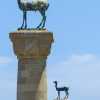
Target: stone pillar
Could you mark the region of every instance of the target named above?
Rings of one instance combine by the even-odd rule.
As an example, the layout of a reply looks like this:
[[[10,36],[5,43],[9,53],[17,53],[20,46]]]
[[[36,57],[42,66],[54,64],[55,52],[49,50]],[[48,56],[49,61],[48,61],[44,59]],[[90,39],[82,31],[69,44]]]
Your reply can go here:
[[[18,71],[17,88],[17,100],[47,100],[47,79],[45,67],[46,67],[46,61],[47,57],[50,53],[51,45],[53,41],[53,35],[52,33],[45,30],[40,30],[42,31],[36,30],[22,30],[18,31],[10,33],[10,38],[13,44],[14,52],[16,55],[18,59]]]

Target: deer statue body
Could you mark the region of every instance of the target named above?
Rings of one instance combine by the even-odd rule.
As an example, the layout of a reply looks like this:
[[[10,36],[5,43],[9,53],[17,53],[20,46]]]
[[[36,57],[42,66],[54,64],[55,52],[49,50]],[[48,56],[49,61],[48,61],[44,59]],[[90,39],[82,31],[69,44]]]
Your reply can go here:
[[[22,29],[27,29],[27,11],[39,11],[42,16],[42,20],[40,24],[35,28],[39,29],[43,29],[45,26],[46,18],[46,14],[45,13],[49,6],[49,5],[47,0],[16,0],[18,1],[18,5],[21,11],[23,11],[23,22],[21,27],[19,28]]]
[[[57,84],[58,86],[57,81],[54,81],[56,90],[58,93],[58,99],[60,100],[60,92],[63,91],[64,91],[68,99],[69,93],[68,92],[69,88],[67,87],[58,87]]]

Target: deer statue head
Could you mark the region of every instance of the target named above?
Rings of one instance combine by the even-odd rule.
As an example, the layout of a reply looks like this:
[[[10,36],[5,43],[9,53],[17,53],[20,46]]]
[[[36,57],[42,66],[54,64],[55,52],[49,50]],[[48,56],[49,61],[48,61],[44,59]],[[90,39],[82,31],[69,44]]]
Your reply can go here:
[[[55,85],[56,88],[57,86],[57,81],[53,81],[53,82]]]

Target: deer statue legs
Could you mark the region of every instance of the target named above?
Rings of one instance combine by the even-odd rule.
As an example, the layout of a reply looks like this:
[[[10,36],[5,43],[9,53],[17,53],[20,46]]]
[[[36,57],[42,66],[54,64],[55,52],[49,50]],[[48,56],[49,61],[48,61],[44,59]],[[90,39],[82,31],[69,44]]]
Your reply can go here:
[[[58,100],[60,100],[60,91],[58,91]]]
[[[20,28],[18,29],[27,29],[27,12],[25,11],[23,11],[23,22]]]
[[[65,97],[64,99],[66,99],[64,100],[68,99],[69,94],[68,91],[65,91],[66,96]],[[61,100],[60,95],[60,91],[58,91],[58,95],[57,100]]]
[[[40,23],[37,27],[36,29],[43,29],[45,26],[46,19],[45,10],[41,10],[39,11],[42,17],[42,19]]]
[[[42,19],[40,23],[36,28],[37,29],[43,29],[45,26],[46,19],[45,10],[41,10],[39,11],[42,17]],[[27,11],[23,11],[23,22],[20,28],[18,29],[27,29]]]
[[[69,95],[68,91],[65,91],[67,97],[67,99]]]

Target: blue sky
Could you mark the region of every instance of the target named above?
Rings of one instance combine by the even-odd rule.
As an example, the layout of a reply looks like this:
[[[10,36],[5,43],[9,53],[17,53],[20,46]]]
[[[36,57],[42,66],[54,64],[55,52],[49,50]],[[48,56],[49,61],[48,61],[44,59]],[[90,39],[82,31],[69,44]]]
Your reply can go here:
[[[48,100],[53,100],[55,99],[57,94],[55,90],[54,85],[52,82],[54,80],[58,80],[59,82],[59,86],[65,85],[70,87],[70,95],[69,100],[96,100],[100,99],[100,45],[100,0],[62,0],[64,1],[58,0],[49,0],[50,4],[50,6],[47,12],[47,21],[46,26],[48,30],[54,33],[54,37],[55,41],[52,46],[51,54],[48,58],[47,63],[48,87]],[[22,19],[22,13],[18,8],[17,1],[15,0],[6,1],[2,0],[0,4],[0,23],[1,21],[0,28],[0,81],[0,98],[3,100],[16,100],[16,89],[17,67],[17,61],[16,57],[13,52],[12,45],[12,44],[9,38],[9,32],[16,31],[16,29],[20,26]],[[39,23],[41,17],[39,13],[31,12],[32,13],[28,13],[28,20],[29,26],[35,25]]]

